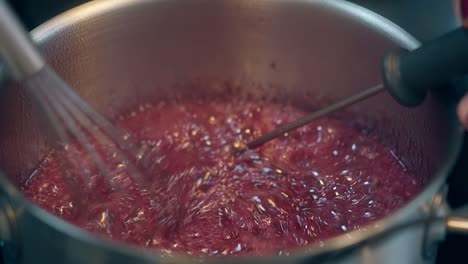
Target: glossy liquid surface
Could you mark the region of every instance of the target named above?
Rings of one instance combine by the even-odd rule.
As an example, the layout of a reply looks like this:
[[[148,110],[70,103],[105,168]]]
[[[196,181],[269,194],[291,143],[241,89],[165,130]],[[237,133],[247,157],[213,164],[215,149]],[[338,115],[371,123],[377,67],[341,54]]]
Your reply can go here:
[[[137,185],[125,164],[115,162],[110,151],[106,158],[109,176],[99,175],[92,161],[76,144],[69,147],[67,152],[56,152],[46,159],[23,188],[28,197],[52,213],[91,232],[124,242],[162,250],[166,253],[179,252],[195,255],[240,255],[289,254],[293,249],[356,229],[384,216],[403,205],[420,191],[422,185],[412,173],[406,169],[393,152],[373,138],[339,120],[323,118],[254,150],[241,151],[247,141],[305,114],[294,107],[266,102],[237,101],[233,102],[214,101],[210,102],[161,103],[154,105],[143,105],[137,110],[117,121],[145,145],[146,176],[151,180],[143,186]],[[62,161],[71,155],[70,149],[77,150],[81,169],[87,177],[66,177]],[[69,186],[79,195],[76,199]],[[79,173],[68,166],[69,172]]]

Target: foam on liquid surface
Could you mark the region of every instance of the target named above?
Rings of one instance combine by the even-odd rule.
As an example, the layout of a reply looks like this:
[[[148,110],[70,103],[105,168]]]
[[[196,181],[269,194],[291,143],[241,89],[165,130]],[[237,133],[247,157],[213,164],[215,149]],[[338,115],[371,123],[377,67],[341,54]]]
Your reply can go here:
[[[166,253],[181,252],[196,255],[253,255],[272,254],[287,255],[293,249],[356,229],[384,216],[402,206],[418,193],[422,185],[413,174],[404,167],[390,150],[373,138],[339,120],[323,118],[254,150],[238,151],[251,139],[306,114],[295,107],[265,102],[239,101],[214,101],[206,102],[159,103],[155,105],[143,105],[130,115],[122,117],[118,122],[146,145],[151,182],[145,186],[138,186],[128,174],[125,164],[114,163],[108,156],[108,163],[111,173],[106,179],[99,175],[87,156],[80,151],[79,159],[90,178],[85,182],[77,178],[67,183],[61,160],[70,153],[56,152],[43,163],[23,189],[28,197],[55,215],[97,234],[116,240],[162,250]],[[75,199],[69,188],[70,184],[81,194]]]

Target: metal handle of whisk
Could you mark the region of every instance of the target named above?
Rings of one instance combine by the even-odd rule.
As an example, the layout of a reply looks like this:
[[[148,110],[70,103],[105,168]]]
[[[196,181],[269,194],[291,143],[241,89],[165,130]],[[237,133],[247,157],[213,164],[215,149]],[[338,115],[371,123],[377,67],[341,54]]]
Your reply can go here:
[[[42,69],[46,65],[45,61],[37,49],[25,28],[21,23],[12,10],[4,0],[0,0],[0,54],[2,58],[6,63],[9,71],[13,78],[20,80],[30,76]]]

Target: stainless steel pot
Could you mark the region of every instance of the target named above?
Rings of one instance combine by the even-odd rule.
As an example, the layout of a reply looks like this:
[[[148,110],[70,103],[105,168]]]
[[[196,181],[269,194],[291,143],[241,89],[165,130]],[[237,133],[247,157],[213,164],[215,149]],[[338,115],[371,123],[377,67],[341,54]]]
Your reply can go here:
[[[163,0],[109,0],[91,2],[58,16],[34,30],[32,34],[53,67],[102,113],[113,116],[142,102],[177,96],[186,97],[216,96],[230,94],[262,97],[271,96],[311,109],[374,84],[380,81],[380,61],[386,50],[398,46],[413,49],[419,45],[418,41],[389,21],[367,10],[347,2],[335,0],[318,1],[308,0],[218,0],[167,1]],[[367,227],[300,250],[292,256],[224,259],[218,262],[286,263],[318,262],[347,263],[432,263],[431,246],[442,237],[447,228],[462,231],[466,230],[466,219],[451,217],[435,226],[428,223],[395,232],[381,240],[371,240],[395,225],[430,215],[445,215],[448,210],[443,202],[444,193],[440,191],[459,151],[463,133],[455,118],[454,106],[442,104],[430,96],[421,107],[410,109],[400,107],[389,95],[384,94],[350,108],[349,113],[366,123],[414,169],[426,184],[425,190],[406,206],[386,218]],[[35,112],[18,84],[10,83],[1,89],[0,104],[0,166],[3,170],[0,179],[0,234],[6,263],[192,263],[188,258],[165,259],[152,252],[97,238],[47,213],[25,199],[17,187],[27,179],[38,162],[49,150],[52,138],[40,125]],[[226,82],[231,84],[226,92]]]
[[[440,1],[438,0],[414,0],[410,1],[402,0],[381,0],[377,1],[367,0],[349,0],[367,8],[389,19],[403,28],[411,34],[421,40],[429,40],[435,38],[460,26],[460,21],[457,20],[457,16],[455,12],[455,4],[453,0]]]

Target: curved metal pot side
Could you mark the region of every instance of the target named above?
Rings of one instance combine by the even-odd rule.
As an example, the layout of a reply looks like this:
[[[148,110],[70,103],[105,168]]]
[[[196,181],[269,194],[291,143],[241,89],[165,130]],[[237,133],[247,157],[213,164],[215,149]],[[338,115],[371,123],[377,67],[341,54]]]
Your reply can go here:
[[[201,91],[188,89],[182,84],[197,80],[212,80],[216,83],[229,81],[238,84],[235,93],[263,96],[267,94],[304,107],[321,104],[315,98],[336,99],[377,83],[380,79],[380,60],[385,51],[398,45],[412,50],[419,45],[418,41],[393,23],[363,8],[345,1],[283,0],[272,1],[262,0],[214,1],[208,0],[175,1],[155,0],[98,0],[82,5],[52,19],[33,31],[32,35],[53,68],[88,100],[106,115],[111,116],[143,100],[165,99],[175,92],[183,95],[220,93],[217,85],[205,85]],[[387,95],[383,94],[353,107],[352,111],[375,125],[374,129],[427,183],[424,191],[404,207],[385,218],[363,228],[299,250],[291,256],[275,256],[223,259],[205,259],[211,263],[292,263],[315,262],[350,263],[433,263],[433,246],[448,232],[468,233],[468,218],[464,215],[468,210],[450,211],[445,202],[445,179],[455,162],[461,147],[463,133],[455,117],[453,105],[443,105],[430,96],[421,107],[409,109],[399,106]],[[49,214],[26,199],[17,188],[29,176],[37,161],[47,153],[50,141],[35,121],[33,111],[18,84],[10,83],[0,88],[0,166],[3,171],[0,176],[0,237],[4,263],[192,263],[192,259],[181,256],[165,260],[154,252],[98,238]],[[269,65],[273,62],[278,66],[273,69]]]

